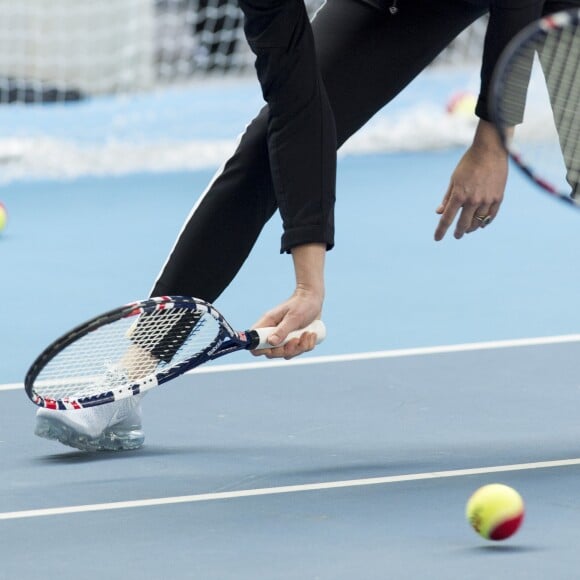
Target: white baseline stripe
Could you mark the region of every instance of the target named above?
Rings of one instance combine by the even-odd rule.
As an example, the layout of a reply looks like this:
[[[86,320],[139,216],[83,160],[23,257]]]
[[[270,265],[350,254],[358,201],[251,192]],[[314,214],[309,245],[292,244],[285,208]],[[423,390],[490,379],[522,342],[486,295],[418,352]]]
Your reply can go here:
[[[482,342],[426,347],[421,347],[349,354],[299,358],[290,361],[280,360],[273,360],[247,363],[201,366],[185,374],[202,374],[260,369],[284,366],[295,366],[371,360],[386,358],[396,358],[473,351],[547,345],[580,342],[580,334],[554,336]],[[23,389],[23,383],[0,385],[0,392]]]
[[[10,512],[0,512],[0,520],[10,520],[51,516],[69,515],[74,514],[115,510],[213,501],[304,492],[317,491],[385,484],[390,484],[415,481],[489,474],[580,465],[580,458],[497,466],[391,476],[328,482],[242,490],[139,500],[61,507]]]
[[[250,370],[283,366],[295,366],[341,362],[363,361],[387,358],[397,358],[451,353],[511,348],[580,342],[580,334],[557,336],[471,343],[425,347],[421,347],[349,354],[299,358],[288,361],[282,360],[273,360],[251,363],[246,363],[219,365],[210,365],[192,370],[188,373],[205,373]]]

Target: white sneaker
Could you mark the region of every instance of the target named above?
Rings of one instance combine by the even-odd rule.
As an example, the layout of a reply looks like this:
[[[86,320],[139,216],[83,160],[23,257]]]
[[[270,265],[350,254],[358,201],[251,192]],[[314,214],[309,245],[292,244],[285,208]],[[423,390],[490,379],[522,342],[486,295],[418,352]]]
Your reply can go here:
[[[140,401],[143,395],[137,395],[115,402],[85,409],[61,411],[42,408],[37,411],[36,418],[35,435],[48,439],[56,440],[65,445],[85,451],[112,451],[136,449],[142,446],[144,442],[144,433],[142,429],[142,417]]]

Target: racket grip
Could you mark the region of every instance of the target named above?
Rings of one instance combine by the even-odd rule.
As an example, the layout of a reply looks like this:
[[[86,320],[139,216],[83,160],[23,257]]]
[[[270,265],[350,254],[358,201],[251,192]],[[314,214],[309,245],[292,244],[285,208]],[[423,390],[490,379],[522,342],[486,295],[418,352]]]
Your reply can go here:
[[[290,333],[287,337],[279,346],[286,344],[289,341],[295,338],[299,338],[305,332],[314,332],[317,336],[316,344],[320,344],[326,337],[326,328],[324,324],[321,320],[316,320],[304,328]],[[272,346],[268,341],[268,336],[274,331],[275,327],[264,327],[250,331],[253,339],[248,349],[253,350],[272,348]]]

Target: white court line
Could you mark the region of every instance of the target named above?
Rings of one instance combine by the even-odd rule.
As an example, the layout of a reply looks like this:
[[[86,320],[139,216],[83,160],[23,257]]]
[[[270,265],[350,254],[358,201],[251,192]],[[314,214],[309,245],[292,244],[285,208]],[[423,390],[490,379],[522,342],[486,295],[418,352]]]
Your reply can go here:
[[[280,360],[273,360],[249,363],[201,366],[185,374],[203,374],[250,370],[286,366],[295,366],[371,360],[386,358],[395,358],[485,350],[511,348],[580,342],[580,334],[565,335],[470,343],[429,347],[421,347],[370,352],[349,354],[299,358],[290,361]],[[23,389],[23,383],[0,384],[0,392]]]
[[[283,494],[357,487],[415,481],[489,474],[580,465],[580,458],[569,459],[466,469],[411,474],[370,478],[295,485],[275,487],[168,497],[139,500],[71,506],[10,512],[0,512],[0,520],[7,520],[76,514],[83,513],[190,503],[217,501],[250,497],[278,495]]]
[[[556,336],[470,343],[429,347],[420,347],[348,354],[299,358],[288,361],[282,360],[273,360],[251,363],[205,366],[188,372],[192,373],[202,373],[223,372],[287,366],[292,366],[373,360],[387,358],[397,358],[485,350],[511,348],[580,342],[580,334]]]

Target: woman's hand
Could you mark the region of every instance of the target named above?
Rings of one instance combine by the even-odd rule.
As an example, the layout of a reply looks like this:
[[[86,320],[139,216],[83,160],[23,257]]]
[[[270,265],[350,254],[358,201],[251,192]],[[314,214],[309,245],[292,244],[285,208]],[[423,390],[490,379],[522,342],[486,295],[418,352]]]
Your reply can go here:
[[[316,346],[316,334],[311,332],[304,332],[300,338],[296,338],[281,346],[277,346],[285,339],[290,332],[306,327],[315,320],[320,318],[324,299],[324,264],[326,249],[325,244],[306,244],[293,248],[292,253],[296,278],[296,288],[290,298],[268,312],[255,323],[254,328],[261,327],[275,327],[268,339],[273,348],[252,351],[255,356],[263,355],[269,358],[282,358],[289,359],[311,350]]]
[[[473,142],[460,161],[452,175],[448,189],[436,211],[441,217],[435,232],[435,241],[441,241],[457,217],[454,235],[455,239],[461,239],[465,233],[470,233],[489,224],[496,217],[503,199],[508,174],[508,158],[495,127],[490,123],[480,119]]]

